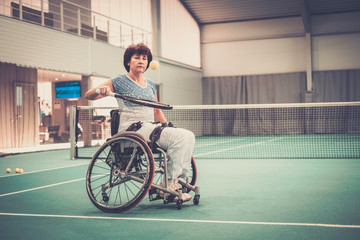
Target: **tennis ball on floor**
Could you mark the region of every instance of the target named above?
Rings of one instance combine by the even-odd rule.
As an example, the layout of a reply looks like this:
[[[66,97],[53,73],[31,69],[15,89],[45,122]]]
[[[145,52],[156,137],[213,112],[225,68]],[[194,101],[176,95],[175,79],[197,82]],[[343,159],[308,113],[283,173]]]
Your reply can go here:
[[[15,171],[17,174],[19,172],[19,168],[16,168]]]
[[[149,67],[153,70],[157,70],[159,67],[159,62],[157,61],[151,61]]]
[[[19,169],[18,173],[21,174],[25,171],[23,169]]]
[[[8,167],[6,170],[7,173],[10,173],[11,171],[10,167],[9,169]]]

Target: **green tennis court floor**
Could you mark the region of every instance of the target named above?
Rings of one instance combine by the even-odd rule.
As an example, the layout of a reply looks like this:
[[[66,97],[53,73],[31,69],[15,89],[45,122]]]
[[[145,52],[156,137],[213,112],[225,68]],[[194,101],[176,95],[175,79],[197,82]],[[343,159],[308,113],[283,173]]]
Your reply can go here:
[[[149,202],[147,197],[136,207],[129,211],[121,214],[103,213],[93,206],[87,195],[85,185],[85,176],[89,160],[69,160],[69,150],[50,151],[15,155],[0,158],[0,239],[169,239],[360,239],[360,159],[205,159],[197,158],[198,182],[201,192],[200,204],[196,206],[189,202],[184,204],[182,210],[177,210],[175,204],[164,205],[161,201]],[[14,168],[23,168],[25,173],[20,175],[14,173]],[[6,174],[6,168],[12,168],[12,173]]]

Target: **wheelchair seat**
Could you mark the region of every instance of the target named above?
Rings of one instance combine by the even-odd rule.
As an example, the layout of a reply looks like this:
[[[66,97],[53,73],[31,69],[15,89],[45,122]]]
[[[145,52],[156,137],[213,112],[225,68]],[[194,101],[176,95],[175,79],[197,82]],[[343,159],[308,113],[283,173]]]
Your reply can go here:
[[[144,137],[140,134],[138,132],[132,131],[125,131],[127,132],[121,132],[117,133],[111,137],[114,138],[115,138],[123,135],[124,133],[134,135],[140,138],[144,141],[146,141]]]

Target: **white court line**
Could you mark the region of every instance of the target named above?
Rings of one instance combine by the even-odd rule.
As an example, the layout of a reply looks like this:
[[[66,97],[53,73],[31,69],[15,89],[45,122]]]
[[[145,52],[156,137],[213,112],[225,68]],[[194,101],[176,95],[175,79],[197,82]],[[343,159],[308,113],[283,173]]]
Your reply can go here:
[[[231,224],[254,225],[261,225],[284,226],[297,226],[316,227],[339,228],[360,228],[360,225],[351,225],[333,224],[311,223],[301,223],[279,222],[265,222],[243,221],[228,221],[206,220],[202,220],[180,219],[169,219],[147,218],[137,218],[115,217],[88,216],[63,215],[38,214],[33,214],[11,213],[0,213],[0,216],[10,216],[33,217],[37,217],[58,218],[62,218],[85,219],[90,219],[113,220],[118,220],[141,221],[149,221],[170,222],[174,222],[197,223],[202,223],[225,224]]]
[[[263,144],[274,141],[282,139],[282,137],[278,138],[274,138],[264,141],[248,144],[242,145],[235,147],[223,149],[215,151],[203,153],[202,154],[198,154],[194,155],[194,157],[205,156],[203,155],[208,155],[221,152],[228,151],[236,149],[241,148],[252,146]]]
[[[195,145],[194,149],[195,148],[199,148],[209,146],[221,144],[226,143],[241,141],[243,141],[246,139],[239,139],[235,140],[232,140],[220,142],[211,143],[207,144],[201,144]]]
[[[60,185],[74,182],[84,180],[85,178],[86,177],[78,179],[63,182],[47,185],[39,187],[27,189],[19,191],[7,193],[5,194],[1,194],[0,197],[12,195],[22,193],[36,190],[41,189],[47,188]]]
[[[15,176],[19,176],[27,174],[42,172],[56,170],[66,168],[79,166],[83,165],[87,165],[90,163],[80,163],[82,164],[78,164],[66,166],[54,168],[40,170],[28,172],[24,172],[23,174],[15,174],[0,176],[0,178],[10,177]]]

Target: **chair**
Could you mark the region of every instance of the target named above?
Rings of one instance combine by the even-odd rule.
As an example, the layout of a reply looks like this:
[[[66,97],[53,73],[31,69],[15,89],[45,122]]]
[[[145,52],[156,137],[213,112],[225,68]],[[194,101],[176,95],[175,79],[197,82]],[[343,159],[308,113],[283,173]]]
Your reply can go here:
[[[48,128],[49,138],[53,138],[55,140],[59,137],[59,133],[60,125],[51,125],[53,126],[48,126]]]

